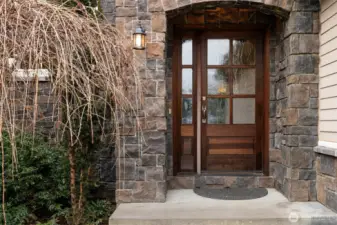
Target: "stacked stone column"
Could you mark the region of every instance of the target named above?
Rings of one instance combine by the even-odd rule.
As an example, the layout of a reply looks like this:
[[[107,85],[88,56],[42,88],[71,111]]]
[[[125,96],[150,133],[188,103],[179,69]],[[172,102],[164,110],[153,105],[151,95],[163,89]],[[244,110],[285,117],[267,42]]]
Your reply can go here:
[[[125,34],[129,40],[140,21],[147,34],[146,39],[146,50],[135,50],[137,65],[139,65],[139,74],[141,79],[143,96],[142,101],[142,110],[138,111],[137,119],[129,117],[125,120],[130,121],[130,125],[129,133],[124,133],[120,144],[121,148],[117,163],[116,201],[119,203],[126,202],[160,202],[165,201],[166,193],[166,119],[166,106],[165,101],[166,93],[165,70],[166,66],[165,55],[165,45],[166,19],[165,14],[162,7],[152,0],[116,0],[115,5],[116,16],[115,20],[117,28]],[[138,118],[139,129],[133,129],[137,123]]]
[[[283,32],[281,34],[276,54],[277,63],[276,102],[276,121],[275,148],[280,150],[281,154],[276,165],[272,163],[273,167],[271,171],[276,180],[276,186],[290,201],[307,201],[316,200],[316,188],[315,155],[313,149],[317,144],[318,104],[318,91],[319,35],[318,17],[319,5],[319,1],[311,1],[295,0],[288,20],[284,24]]]

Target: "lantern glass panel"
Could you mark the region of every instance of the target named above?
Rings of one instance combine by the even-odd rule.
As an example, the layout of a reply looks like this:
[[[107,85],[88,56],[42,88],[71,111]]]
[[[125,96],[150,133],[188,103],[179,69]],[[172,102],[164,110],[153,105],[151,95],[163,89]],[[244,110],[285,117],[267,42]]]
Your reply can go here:
[[[144,49],[145,45],[145,36],[144,34],[136,33],[133,35],[134,41],[134,48],[137,49]]]

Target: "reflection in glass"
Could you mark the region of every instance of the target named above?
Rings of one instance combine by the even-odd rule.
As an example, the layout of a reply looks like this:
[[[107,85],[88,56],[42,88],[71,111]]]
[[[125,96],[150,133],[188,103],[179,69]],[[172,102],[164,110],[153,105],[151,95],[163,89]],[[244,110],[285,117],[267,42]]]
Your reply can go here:
[[[182,65],[192,65],[193,59],[193,44],[192,40],[183,40],[182,47]]]
[[[229,99],[225,98],[208,98],[208,124],[229,124],[230,113],[229,108]]]
[[[255,58],[256,54],[254,42],[253,44],[252,41],[248,40],[233,40],[233,64],[236,65],[255,65]]]
[[[193,113],[192,112],[192,98],[182,98],[182,124],[192,124]]]
[[[193,86],[193,73],[192,69],[183,69],[182,72],[182,94],[192,94]]]
[[[233,93],[236,94],[255,94],[256,80],[255,75],[255,69],[233,69]]]
[[[229,58],[230,46],[229,48],[230,43],[229,40],[225,39],[209,39],[208,42],[208,65],[225,65],[229,63]]]
[[[253,98],[234,98],[233,101],[233,123],[236,124],[255,124],[255,99]]]
[[[229,94],[229,76],[228,71],[230,70],[218,69],[208,69],[208,94],[220,95],[224,95]]]

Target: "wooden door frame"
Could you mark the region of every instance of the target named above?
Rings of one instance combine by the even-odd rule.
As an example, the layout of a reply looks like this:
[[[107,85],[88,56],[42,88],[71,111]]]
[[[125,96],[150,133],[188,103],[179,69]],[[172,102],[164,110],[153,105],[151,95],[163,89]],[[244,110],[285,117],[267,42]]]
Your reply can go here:
[[[181,53],[181,44],[183,39],[190,38],[194,36],[196,31],[192,30],[186,30],[184,31],[180,30],[177,35],[174,35],[173,43],[174,45],[173,49],[172,72],[172,135],[173,159],[173,175],[177,175],[181,166],[180,156],[181,150],[181,138],[182,140],[181,131],[181,124],[178,122],[181,121],[181,108],[179,107],[181,104],[181,80],[178,78],[181,76],[181,72],[184,67],[178,62],[182,62]],[[198,136],[197,135],[196,122],[196,116],[197,110],[194,106],[192,114],[193,115],[192,124],[194,128],[194,137]],[[196,143],[194,140],[193,144],[194,164],[194,171],[198,170],[197,169],[197,158]],[[192,97],[193,105],[197,105],[196,102],[196,92],[195,94],[197,82],[193,81],[193,88]],[[193,62],[197,61],[197,54],[192,54]],[[194,62],[192,65],[193,72],[197,70],[196,64]],[[193,52],[197,43],[193,42]]]
[[[270,64],[269,66],[270,60],[269,51],[270,31],[268,27],[259,25],[251,25],[247,26],[243,25],[230,25],[227,27],[222,25],[220,29],[218,28],[190,25],[184,26],[176,26],[174,29],[172,69],[172,136],[173,158],[173,175],[175,176],[178,174],[180,166],[181,138],[181,126],[179,122],[181,119],[181,110],[179,107],[181,103],[181,96],[180,92],[181,85],[179,77],[181,73],[181,42],[185,34],[192,36],[198,31],[225,32],[224,29],[226,29],[226,33],[229,31],[244,32],[246,31],[251,32],[253,31],[262,33],[263,40],[262,41],[263,45],[261,51],[263,55],[262,60],[261,71],[263,71],[264,90],[263,97],[263,116],[261,149],[262,155],[262,171],[264,175],[269,176],[269,106],[270,102],[269,98],[270,88],[270,76],[269,72]],[[194,137],[197,138],[196,120],[197,112],[196,113],[197,107],[193,107],[193,115]],[[195,145],[194,150],[194,172],[197,173],[197,151]],[[197,72],[197,74],[201,74],[201,68],[194,63],[193,63],[193,67]],[[195,91],[193,93],[193,104],[196,104],[196,100]],[[196,58],[198,54],[193,54],[193,62]],[[193,50],[195,49],[196,43],[193,42]],[[195,90],[196,85],[194,81],[193,88]]]

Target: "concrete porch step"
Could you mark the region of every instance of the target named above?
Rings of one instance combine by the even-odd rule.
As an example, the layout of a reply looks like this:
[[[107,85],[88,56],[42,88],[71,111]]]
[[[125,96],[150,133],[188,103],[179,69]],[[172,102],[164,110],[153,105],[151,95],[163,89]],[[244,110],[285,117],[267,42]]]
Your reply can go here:
[[[309,219],[303,220],[296,222],[291,222],[287,219],[266,219],[260,220],[262,219],[256,220],[195,220],[191,219],[187,220],[188,219],[180,220],[121,220],[110,222],[109,225],[337,225],[337,220],[326,218],[321,218],[319,219]]]
[[[328,225],[337,225],[337,215],[329,209],[317,202],[290,202],[281,194],[274,189],[268,189],[268,195],[262,198],[251,200],[234,201],[216,200],[202,197],[197,195],[191,190],[169,190],[167,196],[167,201],[164,203],[138,203],[120,204],[110,218],[109,225],[247,225]]]

